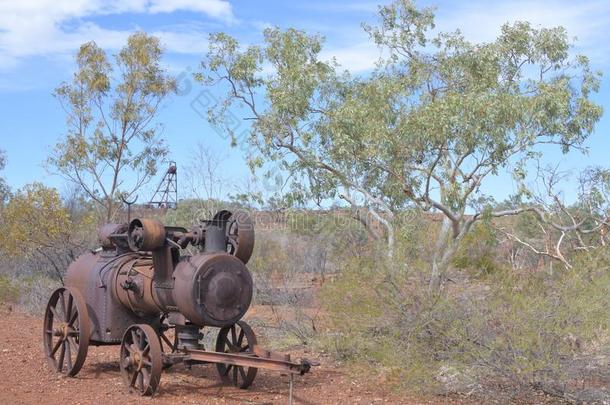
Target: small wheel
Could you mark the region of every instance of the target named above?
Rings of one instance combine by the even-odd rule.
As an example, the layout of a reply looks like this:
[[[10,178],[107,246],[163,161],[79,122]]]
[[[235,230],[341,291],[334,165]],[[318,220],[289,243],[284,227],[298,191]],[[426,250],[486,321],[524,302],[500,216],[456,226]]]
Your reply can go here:
[[[61,287],[54,291],[49,300],[45,313],[44,320],[43,339],[45,355],[50,366],[57,372],[72,377],[78,373],[86,359],[90,335],[90,323],[85,300],[77,290],[66,287]]]
[[[239,320],[236,324],[222,328],[219,332],[216,343],[216,352],[227,353],[253,353],[253,348],[257,343],[255,334],[247,323]],[[242,389],[248,388],[252,383],[256,376],[258,369],[253,367],[238,366],[221,363],[217,363],[217,370],[222,380]]]
[[[142,395],[154,395],[158,387],[160,380],[162,368],[162,358],[160,341],[158,335],[151,326],[143,324],[133,325],[127,329],[122,339],[120,350],[120,367],[124,380],[128,385],[130,390],[135,389]]]

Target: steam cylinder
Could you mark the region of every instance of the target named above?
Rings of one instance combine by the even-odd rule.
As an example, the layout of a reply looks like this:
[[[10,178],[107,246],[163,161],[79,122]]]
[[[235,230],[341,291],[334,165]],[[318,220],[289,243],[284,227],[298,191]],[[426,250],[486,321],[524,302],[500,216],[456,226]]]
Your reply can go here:
[[[173,306],[172,296],[165,294],[159,295],[153,284],[154,267],[152,257],[136,257],[120,265],[112,272],[111,279],[111,290],[114,296],[122,305],[141,317],[158,314],[165,311]]]

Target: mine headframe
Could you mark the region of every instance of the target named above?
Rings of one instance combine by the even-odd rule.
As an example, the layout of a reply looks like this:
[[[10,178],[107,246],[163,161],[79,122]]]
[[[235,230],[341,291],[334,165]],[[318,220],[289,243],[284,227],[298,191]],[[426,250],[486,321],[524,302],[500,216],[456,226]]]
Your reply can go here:
[[[148,205],[151,207],[166,208],[176,209],[178,201],[177,176],[177,166],[175,161],[170,161],[169,166],[151,199]]]

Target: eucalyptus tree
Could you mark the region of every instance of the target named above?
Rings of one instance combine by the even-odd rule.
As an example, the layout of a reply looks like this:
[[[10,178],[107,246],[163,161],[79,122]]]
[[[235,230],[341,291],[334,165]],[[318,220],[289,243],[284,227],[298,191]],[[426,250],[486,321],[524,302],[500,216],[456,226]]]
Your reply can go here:
[[[528,214],[522,216],[516,221],[500,221],[492,226],[510,241],[520,245],[531,252],[541,257],[551,259],[548,267],[552,270],[555,261],[567,269],[573,268],[572,260],[577,258],[574,252],[589,252],[607,248],[609,241],[608,229],[610,229],[610,170],[600,167],[590,167],[580,172],[577,181],[577,201],[569,204],[561,187],[569,181],[571,176],[569,172],[561,172],[554,166],[539,168],[539,188],[528,197],[532,204],[528,206],[522,203],[518,205],[527,207]]]
[[[105,51],[92,41],[81,45],[76,57],[77,69],[71,81],[62,83],[54,93],[67,114],[67,134],[55,147],[52,155],[47,162],[50,167],[79,186],[101,209],[103,219],[111,221],[120,206],[120,198],[132,195],[155,175],[158,163],[167,155],[168,149],[159,135],[160,125],[155,122],[160,105],[175,89],[175,82],[161,66],[162,49],[158,38],[142,33],[134,33],[127,39],[127,43],[115,57],[114,66]]]
[[[541,145],[554,145],[565,153],[575,148],[581,150],[603,110],[591,100],[591,94],[599,89],[599,74],[592,71],[585,56],[571,56],[572,45],[564,28],[535,28],[525,21],[502,25],[500,35],[491,42],[471,43],[459,32],[435,32],[433,9],[419,9],[410,0],[401,0],[379,8],[379,24],[364,27],[382,54],[373,72],[356,77],[344,71],[333,61],[326,61],[321,57],[322,37],[293,29],[270,28],[264,31],[264,44],[243,47],[233,38],[223,33],[211,35],[209,51],[196,78],[224,95],[221,101],[209,110],[209,121],[226,129],[234,140],[239,140],[243,126],[235,125],[235,117],[240,116],[250,123],[246,139],[255,149],[250,162],[254,168],[273,160],[292,176],[292,191],[301,196],[321,198],[341,197],[353,204],[362,203],[387,226],[391,246],[393,218],[408,205],[441,213],[445,221],[436,237],[435,253],[431,265],[430,288],[436,290],[461,241],[475,222],[487,217],[514,215],[532,208],[523,206],[513,210],[492,211],[480,187],[500,171],[509,171],[519,180],[526,176],[529,161],[539,157]]]
[[[63,275],[70,262],[75,260],[76,256],[89,246],[91,239],[87,234],[96,228],[96,222],[93,214],[85,212],[78,215],[74,215],[55,189],[47,187],[40,183],[31,183],[15,191],[2,211],[1,220],[3,231],[0,235],[0,251],[3,256],[18,263],[29,262],[33,267],[31,271],[50,270],[49,275],[55,277],[63,283]]]

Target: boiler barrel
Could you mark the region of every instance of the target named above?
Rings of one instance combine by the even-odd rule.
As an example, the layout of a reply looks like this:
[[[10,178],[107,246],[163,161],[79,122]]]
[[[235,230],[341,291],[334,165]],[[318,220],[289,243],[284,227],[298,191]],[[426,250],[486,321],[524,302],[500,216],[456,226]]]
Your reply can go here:
[[[164,312],[178,311],[196,325],[222,326],[231,325],[243,317],[250,305],[253,291],[253,284],[250,272],[240,259],[226,253],[210,253],[184,257],[178,263],[173,274],[174,283],[172,289],[165,285],[155,286],[153,260],[147,257],[135,259],[121,265],[114,277],[113,290],[116,297],[123,305],[139,315],[151,315]]]
[[[231,325],[243,317],[250,305],[253,292],[253,282],[250,272],[241,260],[234,256],[226,253],[207,253],[185,258],[178,263],[174,272],[174,299],[179,311],[183,314],[193,323],[199,325],[219,326],[219,327]]]
[[[112,317],[108,318],[109,300],[125,308],[136,316],[142,318],[155,317],[166,312],[180,312],[195,325],[221,327],[233,324],[244,316],[250,305],[253,292],[253,283],[251,275],[244,263],[236,257],[224,252],[198,254],[180,258],[172,275],[172,282],[155,284],[153,258],[135,253],[105,258],[100,253],[83,255],[69,267],[67,285],[77,287],[83,294],[93,316],[110,324],[110,330],[114,330]],[[100,332],[107,327],[100,324]]]

